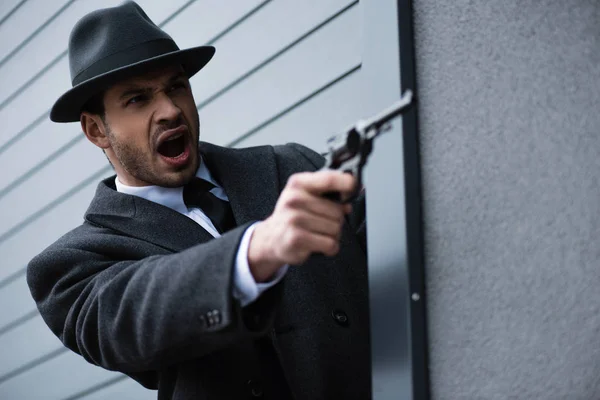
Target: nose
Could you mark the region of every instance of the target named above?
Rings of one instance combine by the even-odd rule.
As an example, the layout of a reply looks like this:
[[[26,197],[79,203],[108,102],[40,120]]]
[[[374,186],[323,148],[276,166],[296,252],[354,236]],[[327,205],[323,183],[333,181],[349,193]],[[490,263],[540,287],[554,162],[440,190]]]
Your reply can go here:
[[[164,93],[160,93],[157,97],[156,102],[156,107],[154,117],[156,123],[161,124],[168,123],[178,119],[180,116],[182,111],[173,101],[168,95]]]

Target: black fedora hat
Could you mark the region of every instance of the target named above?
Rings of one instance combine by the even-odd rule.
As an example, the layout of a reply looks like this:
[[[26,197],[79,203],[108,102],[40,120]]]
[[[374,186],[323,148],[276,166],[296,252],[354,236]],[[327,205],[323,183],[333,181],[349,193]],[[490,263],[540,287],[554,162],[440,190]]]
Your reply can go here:
[[[82,108],[91,97],[109,87],[112,83],[143,72],[154,66],[180,64],[189,78],[202,68],[214,55],[215,49],[211,46],[202,46],[181,50],[170,36],[153,23],[143,10],[134,2],[128,2],[116,7],[101,9],[88,14],[78,21],[71,33],[69,43],[69,58],[72,87],[56,101],[51,110],[50,119],[55,122],[74,122],[79,121]]]

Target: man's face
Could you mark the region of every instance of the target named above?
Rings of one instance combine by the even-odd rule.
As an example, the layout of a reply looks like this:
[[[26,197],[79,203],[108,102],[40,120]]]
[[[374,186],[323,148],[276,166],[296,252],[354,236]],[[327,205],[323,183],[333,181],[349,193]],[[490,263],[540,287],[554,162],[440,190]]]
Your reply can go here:
[[[199,117],[189,82],[181,67],[168,67],[116,84],[105,93],[104,100],[105,111],[104,128],[110,145],[105,151],[113,164],[121,182],[133,186],[159,185],[165,187],[176,187],[184,185],[194,176],[199,164],[198,146],[199,136]]]

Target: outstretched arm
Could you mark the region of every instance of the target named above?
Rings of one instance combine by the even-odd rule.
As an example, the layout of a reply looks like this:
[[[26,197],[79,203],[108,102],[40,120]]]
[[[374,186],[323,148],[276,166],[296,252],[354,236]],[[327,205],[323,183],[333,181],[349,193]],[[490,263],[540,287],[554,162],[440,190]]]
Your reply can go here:
[[[32,260],[28,268],[28,281],[32,294],[45,321],[66,346],[79,353],[89,361],[107,368],[127,372],[151,370],[188,359],[196,358],[229,346],[244,339],[265,334],[271,325],[280,284],[271,289],[249,306],[242,308],[232,295],[232,276],[236,253],[246,226],[239,227],[214,240],[194,246],[180,253],[155,255],[139,259],[141,254],[158,253],[157,248],[146,249],[150,244],[131,238],[119,236],[109,230],[85,224]]]

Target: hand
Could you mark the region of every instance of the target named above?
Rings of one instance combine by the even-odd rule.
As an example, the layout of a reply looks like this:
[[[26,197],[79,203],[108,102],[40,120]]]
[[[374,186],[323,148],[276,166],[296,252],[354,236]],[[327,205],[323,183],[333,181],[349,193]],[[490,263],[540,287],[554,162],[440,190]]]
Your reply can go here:
[[[272,215],[257,225],[249,243],[248,258],[251,273],[257,282],[265,282],[284,264],[301,264],[313,253],[321,253],[331,257],[339,252],[339,241],[345,214],[351,212],[351,205],[337,203],[322,197],[323,193],[334,191],[341,192],[343,197],[350,194],[356,185],[356,178],[349,174],[330,170],[292,174],[278,200]]]

